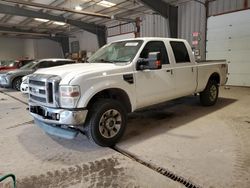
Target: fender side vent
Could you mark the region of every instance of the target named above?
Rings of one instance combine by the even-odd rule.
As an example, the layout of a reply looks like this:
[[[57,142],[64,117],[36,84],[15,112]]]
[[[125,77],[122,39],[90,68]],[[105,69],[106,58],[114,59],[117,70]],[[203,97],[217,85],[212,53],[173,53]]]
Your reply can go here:
[[[123,74],[123,79],[130,84],[133,84],[134,83],[133,74],[125,74],[124,76]]]

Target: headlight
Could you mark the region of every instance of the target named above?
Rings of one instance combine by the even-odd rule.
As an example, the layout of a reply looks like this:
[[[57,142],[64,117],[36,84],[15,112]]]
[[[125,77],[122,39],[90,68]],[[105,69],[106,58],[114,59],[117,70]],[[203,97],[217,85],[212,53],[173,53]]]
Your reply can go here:
[[[78,86],[60,86],[59,92],[60,94],[60,103],[61,107],[68,108],[75,108],[77,104],[80,97],[80,87]]]

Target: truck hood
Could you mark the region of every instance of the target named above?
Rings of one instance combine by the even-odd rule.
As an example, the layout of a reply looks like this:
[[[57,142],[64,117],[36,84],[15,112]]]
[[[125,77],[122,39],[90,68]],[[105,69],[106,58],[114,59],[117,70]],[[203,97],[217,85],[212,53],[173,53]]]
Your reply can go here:
[[[106,63],[77,63],[75,64],[65,65],[61,66],[43,69],[40,69],[35,72],[35,74],[48,74],[60,76],[62,78],[63,78],[65,84],[70,82],[74,77],[81,75],[88,75],[94,73],[100,73],[117,69],[121,69],[122,66],[118,64]]]

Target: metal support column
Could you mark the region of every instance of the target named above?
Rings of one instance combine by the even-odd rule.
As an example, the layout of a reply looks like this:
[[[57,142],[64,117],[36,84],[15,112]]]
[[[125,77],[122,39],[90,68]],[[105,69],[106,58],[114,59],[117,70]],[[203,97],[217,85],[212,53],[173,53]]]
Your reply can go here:
[[[140,1],[149,7],[153,10],[160,14],[160,15],[169,20],[170,33],[170,37],[176,38],[178,33],[178,28],[177,30],[178,22],[178,7],[175,7],[166,2],[162,0],[153,0],[155,1],[149,0],[142,0]]]

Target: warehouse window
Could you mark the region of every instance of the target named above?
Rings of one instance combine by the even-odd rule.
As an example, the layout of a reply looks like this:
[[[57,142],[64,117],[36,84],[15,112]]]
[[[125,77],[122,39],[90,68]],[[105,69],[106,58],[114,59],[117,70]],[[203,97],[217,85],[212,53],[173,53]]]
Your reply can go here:
[[[165,45],[162,41],[150,41],[152,42],[148,42],[145,46],[143,50],[140,55],[141,58],[148,58],[148,54],[151,52],[160,52],[161,54],[162,64],[169,64],[168,54],[167,53]]]
[[[190,62],[190,58],[186,47],[184,43],[183,42],[175,41],[171,41],[170,44],[171,46],[175,57],[176,63],[181,63]]]

